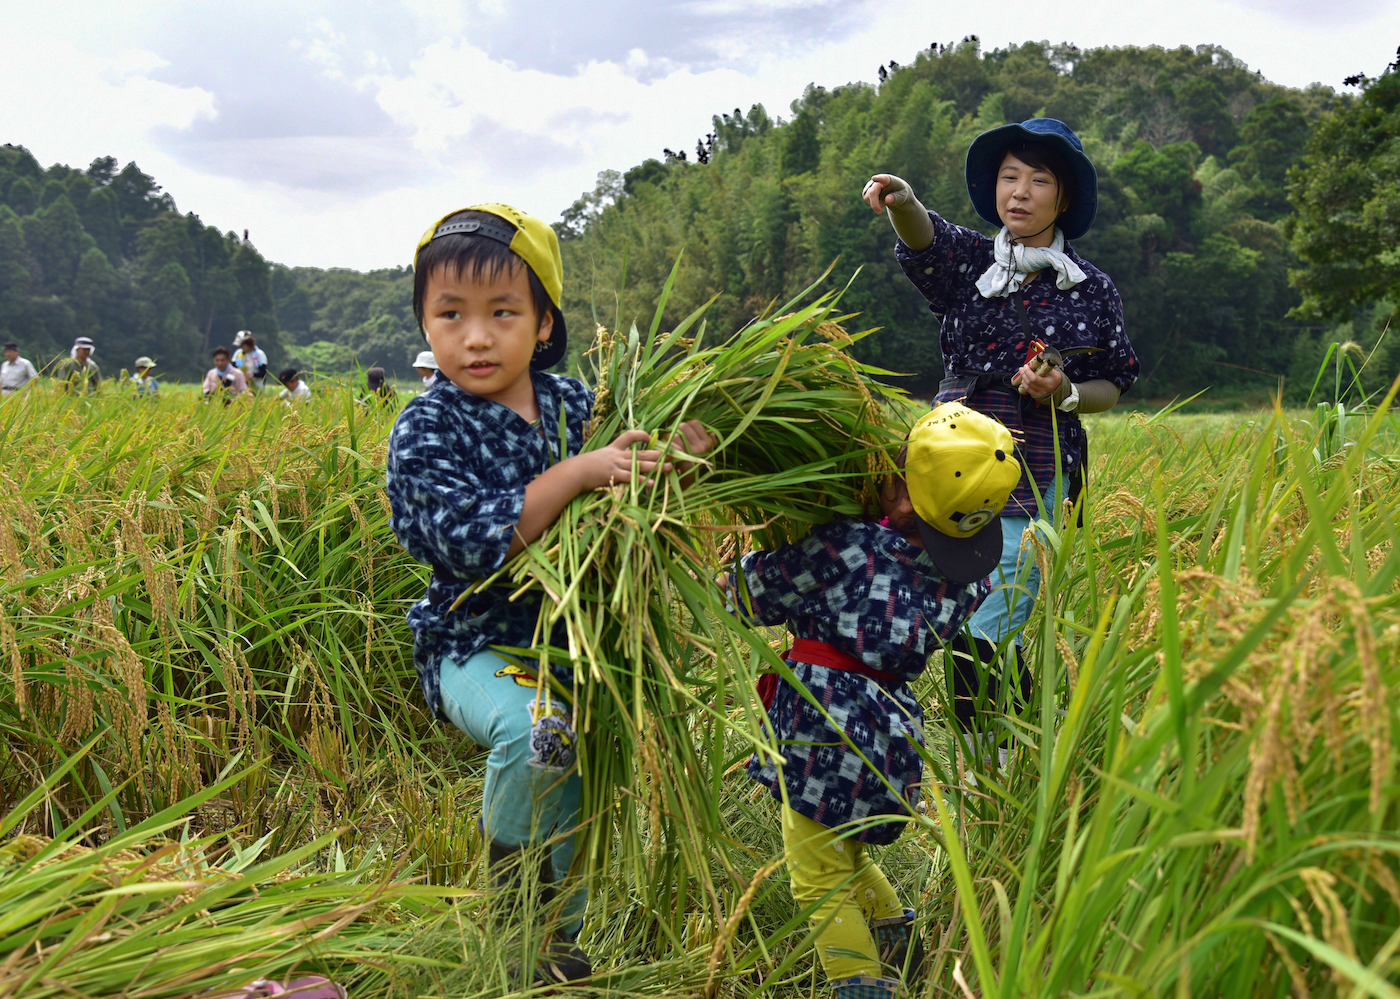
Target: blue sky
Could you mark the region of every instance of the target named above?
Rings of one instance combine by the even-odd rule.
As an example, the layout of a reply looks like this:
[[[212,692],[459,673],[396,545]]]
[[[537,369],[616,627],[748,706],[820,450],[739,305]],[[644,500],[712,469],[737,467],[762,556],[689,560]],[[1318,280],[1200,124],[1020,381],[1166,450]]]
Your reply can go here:
[[[248,230],[266,256],[291,264],[364,268],[406,263],[418,233],[438,215],[472,202],[505,200],[552,221],[604,168],[626,169],[666,147],[691,149],[716,112],[759,102],[778,115],[809,81],[829,87],[874,77],[876,67],[892,59],[908,63],[918,49],[977,33],[986,47],[1042,38],[1079,44],[1220,44],[1276,82],[1299,86],[1382,69],[1400,43],[1400,0],[1210,0],[1129,4],[1088,0],[1053,5],[799,0],[621,0],[607,5],[547,0],[270,2],[106,3],[74,0],[63,5],[2,2],[6,35],[0,42],[0,140],[28,146],[41,161],[82,165],[103,154],[136,161],[165,185],[181,207],[224,229]]]

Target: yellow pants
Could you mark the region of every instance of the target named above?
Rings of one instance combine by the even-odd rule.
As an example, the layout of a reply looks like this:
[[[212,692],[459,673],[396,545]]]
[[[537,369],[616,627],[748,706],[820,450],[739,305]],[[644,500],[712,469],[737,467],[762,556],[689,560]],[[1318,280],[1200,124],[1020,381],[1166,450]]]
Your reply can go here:
[[[869,858],[860,842],[840,838],[840,834],[783,805],[782,828],[784,846],[788,861],[792,894],[800,907],[818,906],[810,919],[814,927],[833,914],[814,942],[828,979],[835,980],[862,976],[881,977],[882,971],[868,921],[901,916],[905,913],[896,894],[880,868]]]

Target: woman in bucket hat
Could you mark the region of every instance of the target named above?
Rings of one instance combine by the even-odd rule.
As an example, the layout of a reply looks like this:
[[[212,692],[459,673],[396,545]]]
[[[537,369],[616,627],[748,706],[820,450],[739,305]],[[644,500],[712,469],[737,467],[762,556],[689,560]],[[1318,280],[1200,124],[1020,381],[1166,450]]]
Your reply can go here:
[[[1025,474],[1004,511],[1004,547],[1000,565],[992,573],[993,592],[969,623],[974,642],[956,642],[951,676],[955,711],[970,745],[976,744],[977,699],[983,694],[994,705],[1002,698],[997,669],[980,675],[1011,642],[1017,650],[1011,686],[1028,699],[1031,683],[1020,654],[1020,632],[1029,615],[1041,581],[1032,558],[1021,555],[1021,534],[1037,515],[1037,491],[1049,515],[1057,499],[1077,500],[1083,485],[1088,442],[1077,414],[1109,411],[1138,376],[1138,361],[1125,331],[1121,300],[1110,278],[1074,251],[1068,241],[1082,236],[1094,222],[1098,176],[1077,135],[1060,120],[1038,118],[985,131],[970,145],[965,170],[968,193],[979,216],[1001,229],[994,238],[949,222],[921,204],[906,181],[889,174],[875,174],[865,186],[862,196],[877,214],[886,209],[898,238],[894,252],[905,273],[941,318],[940,341],[945,371],[935,402],[959,401],[1000,420],[1014,432]]]

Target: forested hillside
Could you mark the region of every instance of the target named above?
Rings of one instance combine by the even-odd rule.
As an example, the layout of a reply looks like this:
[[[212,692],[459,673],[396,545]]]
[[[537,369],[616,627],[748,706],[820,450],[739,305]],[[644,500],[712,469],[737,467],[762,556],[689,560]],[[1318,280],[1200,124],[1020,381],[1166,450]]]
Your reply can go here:
[[[560,219],[574,364],[594,323],[649,317],[676,255],[685,257],[668,313],[673,320],[714,296],[711,324],[730,330],[804,288],[835,262],[832,283],[852,282],[844,304],[882,332],[862,342],[865,358],[910,376],[909,385],[927,391],[941,375],[935,319],[893,262],[893,233],[858,198],[871,172],[894,172],[910,180],[926,204],[958,223],[990,230],[973,212],[963,182],[963,159],[972,137],[988,127],[1037,115],[1060,117],[1078,131],[1101,176],[1098,221],[1076,248],[1112,276],[1120,289],[1149,394],[1273,387],[1287,375],[1291,394],[1306,394],[1328,342],[1355,339],[1369,353],[1394,310],[1400,270],[1393,251],[1400,228],[1399,72],[1355,80],[1359,97],[1319,85],[1296,91],[1270,83],[1219,48],[1077,48],[1033,43],[985,52],[970,38],[879,68],[878,82],[806,90],[783,119],[757,106],[720,115],[692,150],[684,136],[657,135],[681,149],[623,171],[608,171]],[[37,364],[65,353],[74,335],[92,335],[109,373],[143,352],[157,357],[166,375],[193,376],[212,346],[252,328],[273,360],[331,371],[381,364],[404,375],[422,342],[412,320],[410,268],[360,272],[271,265],[244,236],[208,228],[135,165],[100,157],[85,171],[58,164],[45,170],[23,146],[0,147],[0,336],[18,339]],[[1371,384],[1400,369],[1400,348],[1384,341],[1372,360]]]
[[[191,377],[202,370],[211,345],[230,342],[239,329],[255,329],[265,349],[280,354],[277,317],[269,287],[269,266],[252,245],[235,233],[222,234],[193,215],[179,215],[172,197],[132,162],[120,171],[113,157],[97,158],[86,171],[57,164],[44,170],[26,148],[5,144],[0,155],[0,336],[19,341],[25,353],[39,366],[66,355],[74,337],[86,334],[98,344],[95,359],[109,375],[129,365],[139,353],[157,357],[163,374]]]
[[[620,174],[609,173],[568,212],[561,224],[573,314],[596,307],[609,322],[626,263],[622,316],[647,315],[674,256],[684,248],[686,261],[670,311],[677,315],[718,293],[712,312],[720,328],[734,328],[769,302],[794,295],[836,261],[835,280],[863,268],[844,299],[861,324],[884,328],[863,343],[868,360],[914,376],[914,385],[927,391],[941,375],[936,320],[895,264],[890,226],[858,198],[872,172],[892,172],[909,180],[927,205],[957,223],[995,232],[977,217],[966,194],[963,167],[967,147],[977,133],[1005,122],[1048,114],[1078,130],[1101,176],[1097,224],[1075,246],[1113,277],[1123,297],[1131,334],[1143,362],[1144,390],[1160,393],[1249,384],[1275,386],[1291,369],[1305,394],[1336,323],[1357,321],[1340,335],[1374,343],[1373,312],[1366,300],[1305,312],[1288,276],[1299,264],[1288,242],[1294,220],[1287,181],[1318,121],[1351,105],[1325,86],[1296,91],[1271,84],[1221,49],[1080,49],[1034,43],[985,53],[971,40],[919,52],[912,65],[881,67],[879,85],[856,83],[830,91],[812,86],[793,104],[788,122],[776,121],[760,106],[719,116],[692,154],[675,153]]]

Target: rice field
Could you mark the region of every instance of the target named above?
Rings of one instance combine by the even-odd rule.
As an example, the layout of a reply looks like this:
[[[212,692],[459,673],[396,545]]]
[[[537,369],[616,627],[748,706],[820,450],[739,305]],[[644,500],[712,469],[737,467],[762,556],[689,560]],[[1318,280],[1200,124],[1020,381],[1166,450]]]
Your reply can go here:
[[[476,817],[484,752],[428,717],[417,690],[404,614],[427,580],[392,538],[382,483],[391,413],[358,405],[347,387],[326,386],[310,404],[207,406],[176,385],[155,404],[110,391],[88,400],[42,390],[0,403],[0,657],[9,673],[0,705],[0,996],[187,996],[291,971],[330,974],[358,996],[517,996],[507,972],[515,944],[492,934]],[[1005,772],[960,752],[936,655],[920,691],[930,713],[926,807],[878,858],[921,923],[930,963],[920,996],[1400,996],[1400,787],[1393,744],[1400,725],[1400,593],[1396,547],[1400,446],[1387,399],[1372,410],[1091,417],[1091,488],[1083,528],[1058,510],[1036,550],[1047,583],[1025,645],[1038,679],[1035,704],[1001,723],[1018,745]],[[689,731],[706,752],[684,762],[689,782],[709,789],[719,840],[684,857],[637,809],[666,799],[622,793],[616,805],[618,836],[605,840],[583,942],[600,972],[583,996],[799,996],[827,995],[785,881],[776,806],[747,779],[749,694],[689,664],[696,683]],[[716,566],[735,536],[703,532]],[[752,665],[718,661],[711,673],[743,675]]]

